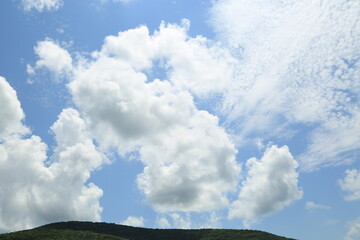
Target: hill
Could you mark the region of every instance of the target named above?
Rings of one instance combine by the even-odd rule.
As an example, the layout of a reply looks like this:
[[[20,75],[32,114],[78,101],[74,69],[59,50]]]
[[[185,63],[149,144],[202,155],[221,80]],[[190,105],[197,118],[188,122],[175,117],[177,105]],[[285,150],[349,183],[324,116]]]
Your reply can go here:
[[[185,230],[175,229],[151,229],[141,228],[105,223],[79,222],[61,222],[47,225],[29,230],[22,231],[5,234],[0,234],[0,240],[83,240],[227,240],[231,239],[242,240],[291,240],[291,239],[274,235],[266,232],[250,230],[236,230],[214,229]]]

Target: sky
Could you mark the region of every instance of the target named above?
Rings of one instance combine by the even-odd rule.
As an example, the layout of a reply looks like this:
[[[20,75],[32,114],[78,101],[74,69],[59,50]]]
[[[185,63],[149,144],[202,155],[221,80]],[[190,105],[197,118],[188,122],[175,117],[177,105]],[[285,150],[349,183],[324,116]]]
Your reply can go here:
[[[0,167],[0,233],[26,229],[53,222],[74,220],[106,222],[153,228],[202,228],[255,229],[297,239],[360,240],[360,1],[354,0],[89,0],[1,0],[0,5]]]

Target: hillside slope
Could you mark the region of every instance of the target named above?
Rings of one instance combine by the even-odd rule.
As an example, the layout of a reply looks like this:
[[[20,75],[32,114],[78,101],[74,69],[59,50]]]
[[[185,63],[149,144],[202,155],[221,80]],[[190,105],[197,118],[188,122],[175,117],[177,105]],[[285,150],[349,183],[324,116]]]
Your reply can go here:
[[[61,222],[46,225],[35,229],[0,235],[0,240],[68,240],[151,240],[227,240],[231,239],[242,240],[291,240],[291,239],[274,235],[266,232],[249,230],[234,230],[212,229],[187,230],[171,229],[153,229],[139,228],[113,224],[105,223],[79,222]]]

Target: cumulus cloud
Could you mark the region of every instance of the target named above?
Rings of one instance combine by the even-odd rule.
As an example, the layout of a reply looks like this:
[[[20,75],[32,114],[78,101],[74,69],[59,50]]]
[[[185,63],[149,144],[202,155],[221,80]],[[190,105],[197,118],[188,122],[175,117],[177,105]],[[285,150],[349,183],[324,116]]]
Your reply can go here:
[[[229,219],[238,218],[244,219],[243,220],[245,227],[249,227],[251,224],[256,222],[258,218],[260,218],[282,209],[296,200],[300,199],[303,193],[298,186],[298,173],[295,171],[298,165],[286,146],[279,148],[276,146],[270,146],[265,152],[262,158],[259,160],[252,158],[247,161],[248,173],[246,180],[244,182],[239,194],[239,199],[232,203],[229,213]]]
[[[35,74],[36,70],[43,68],[46,68],[57,76],[70,73],[72,69],[72,59],[68,51],[64,49],[57,43],[49,38],[47,38],[43,41],[39,41],[34,48],[34,50],[39,59],[36,63],[35,66],[27,65],[27,74],[31,75]]]
[[[319,204],[313,203],[315,202],[308,201],[307,203],[306,201],[305,208],[306,210],[310,212],[314,211],[316,209],[322,209],[329,210],[330,208],[330,207],[325,205]]]
[[[138,227],[144,227],[145,225],[145,219],[142,217],[129,216],[127,219],[122,222],[121,223],[121,224],[129,226]]]
[[[348,225],[348,231],[344,239],[345,240],[356,240],[360,238],[360,218],[358,218],[354,220],[349,222]]]
[[[338,182],[342,190],[348,193],[348,195],[344,198],[348,201],[360,200],[360,171],[359,171],[356,169],[350,169],[345,171],[346,175],[344,179],[339,179],[339,181]]]
[[[24,120],[25,115],[21,107],[21,105],[17,97],[16,91],[10,86],[6,79],[0,76],[0,117],[1,115],[0,122],[0,143],[3,138],[11,134],[23,134],[29,131],[27,127],[23,125],[22,121]]]
[[[192,38],[188,36],[187,31],[190,26],[190,20],[184,19],[181,25],[161,23],[159,31],[150,36],[148,29],[144,26],[119,33],[118,36],[110,36],[106,37],[101,53],[107,55],[113,55],[120,60],[128,61],[135,70],[149,69],[152,65],[154,61],[162,61],[164,70],[166,70],[168,79],[178,88],[189,90],[193,93],[200,95],[211,92],[220,92],[224,90],[230,82],[233,76],[232,75],[236,60],[230,56],[228,50],[222,48],[215,43],[203,37],[199,36]]]
[[[47,11],[53,11],[57,10],[63,5],[63,1],[61,0],[22,0],[22,5],[24,10],[26,11],[30,11],[34,9],[40,12]]]
[[[154,207],[160,211],[202,211],[215,209],[227,206],[228,202],[225,193],[235,190],[236,186],[239,169],[234,156],[236,152],[233,145],[229,140],[223,129],[217,127],[217,120],[212,116],[204,112],[200,112],[188,120],[188,125],[176,127],[157,140],[156,144],[145,144],[140,151],[143,162],[147,165],[142,174],[138,176],[138,186],[143,190],[149,201]]]
[[[99,221],[101,210],[99,199],[102,195],[102,190],[93,184],[88,182],[91,172],[104,163],[104,157],[93,144],[91,139],[87,137],[84,121],[75,109],[65,109],[59,116],[58,120],[53,124],[52,128],[57,144],[54,155],[48,158],[46,154],[47,150],[47,145],[41,141],[40,137],[33,135],[29,137],[14,134],[10,131],[0,143],[0,232],[11,231],[34,227],[45,223],[64,220],[88,220]],[[10,95],[16,103],[16,107],[20,108],[14,91],[2,78],[1,83],[0,99]],[[1,102],[5,109],[14,103],[11,101]],[[15,120],[20,121],[22,116]]]
[[[217,77],[217,71],[221,72],[222,60],[216,51],[212,51],[216,46],[208,48],[204,39],[187,37],[188,22],[184,21],[182,26],[161,24],[160,30],[150,36],[147,28],[143,26],[120,33],[116,36],[107,36],[101,50],[92,54],[94,58],[74,70],[74,79],[70,82],[69,87],[75,102],[91,126],[92,132],[103,148],[116,147],[121,154],[137,150],[140,154],[140,159],[145,165],[144,172],[137,177],[137,184],[150,204],[157,210],[162,212],[175,211],[203,211],[227,207],[228,201],[226,194],[234,190],[237,184],[240,168],[235,159],[236,150],[225,130],[219,126],[218,119],[206,111],[201,111],[196,108],[193,98],[189,91],[197,92],[200,85],[207,86],[207,91],[216,91],[218,84],[213,85]],[[146,73],[151,70],[153,63],[160,59],[167,63],[170,69],[167,75],[168,79],[150,79]],[[183,76],[181,81],[176,77],[185,74],[184,64],[190,65],[201,61],[196,57],[199,52],[203,57],[202,62],[188,68],[196,74]],[[186,88],[182,85],[182,81],[194,82],[194,85]],[[210,68],[214,76],[209,77]]]
[[[227,92],[223,103],[224,115],[229,115],[226,120],[230,123],[237,122],[239,139],[245,142],[250,137],[268,138],[280,136],[290,138],[296,129],[291,126],[303,126],[310,130],[311,140],[305,153],[299,158],[302,169],[312,170],[322,166],[343,163],[344,155],[351,161],[360,148],[358,120],[360,87],[357,80],[360,73],[360,36],[359,32],[360,26],[359,4],[355,1],[338,0],[334,1],[309,0],[303,1],[252,1],[222,0],[215,1],[211,12],[212,18],[211,23],[223,41],[240,60],[236,75]],[[330,138],[339,140],[330,143]],[[333,126],[339,126],[339,131]]]

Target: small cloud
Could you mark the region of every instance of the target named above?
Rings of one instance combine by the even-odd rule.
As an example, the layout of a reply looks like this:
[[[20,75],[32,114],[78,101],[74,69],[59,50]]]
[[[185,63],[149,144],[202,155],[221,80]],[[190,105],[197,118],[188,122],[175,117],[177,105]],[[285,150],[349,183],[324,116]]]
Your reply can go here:
[[[190,229],[192,225],[191,216],[189,213],[184,214],[180,213],[168,213],[170,214],[163,215],[156,220],[156,225],[161,228],[169,228],[186,229]]]
[[[356,240],[360,239],[360,217],[354,220],[349,222],[348,225],[348,231],[344,239],[345,240]]]
[[[171,228],[171,224],[170,223],[166,217],[161,217],[156,220],[156,225],[160,228]]]
[[[123,3],[128,3],[132,1],[135,1],[133,0],[100,0],[100,3],[106,3],[110,1],[116,3],[118,2]]]
[[[230,209],[228,216],[229,219],[239,218],[243,219],[243,223],[246,228],[248,228],[253,224],[263,217],[275,212],[279,211],[293,202],[301,198],[304,192],[298,187],[298,174],[296,170],[298,164],[289,151],[288,146],[278,147],[274,145],[268,148],[261,159],[251,158],[247,160],[248,174],[247,179],[243,182],[243,186],[239,194],[239,199],[232,203]]]
[[[32,65],[27,64],[26,67],[26,72],[30,75],[31,75],[35,74],[35,70],[34,67],[30,66]]]
[[[190,214],[185,214],[187,215],[183,216],[177,213],[172,213],[174,214],[170,214],[171,219],[172,217],[173,224],[176,228],[185,229],[190,229],[192,224],[191,223],[191,219]]]
[[[312,212],[316,209],[322,209],[329,210],[330,208],[330,207],[325,205],[319,204],[313,203],[315,202],[308,201],[307,203],[306,201],[305,208],[308,212]]]
[[[265,145],[262,140],[263,139],[256,139],[256,145],[259,151],[263,150],[266,146]]]
[[[48,70],[53,73],[55,77],[68,76],[72,72],[73,68],[73,61],[71,56],[68,51],[61,47],[60,44],[49,38],[47,38],[43,41],[39,41],[35,47],[34,46],[34,51],[39,58],[36,62],[34,66],[27,64],[26,69],[29,76],[34,75],[38,72],[36,71],[44,68]],[[62,45],[71,44],[72,43],[63,43]]]
[[[121,224],[129,226],[138,227],[144,227],[145,225],[145,219],[142,217],[129,216],[126,220],[122,221]]]
[[[63,1],[61,0],[22,0],[22,4],[24,11],[30,11],[34,9],[40,12],[47,11],[55,11],[59,9],[63,4]]]
[[[215,212],[213,212],[207,217],[208,221],[202,224],[200,228],[221,228],[222,226],[221,222],[222,218],[222,216],[221,216]]]
[[[58,28],[56,31],[58,32],[56,33],[62,34],[66,31],[62,28]]]
[[[360,171],[359,171],[355,169],[349,169],[345,171],[346,175],[344,179],[339,179],[338,182],[342,190],[348,193],[348,194],[349,195],[345,196],[345,200],[349,201],[360,200]]]

